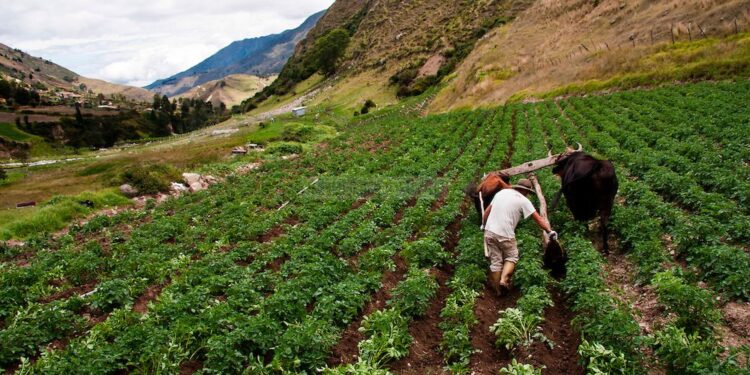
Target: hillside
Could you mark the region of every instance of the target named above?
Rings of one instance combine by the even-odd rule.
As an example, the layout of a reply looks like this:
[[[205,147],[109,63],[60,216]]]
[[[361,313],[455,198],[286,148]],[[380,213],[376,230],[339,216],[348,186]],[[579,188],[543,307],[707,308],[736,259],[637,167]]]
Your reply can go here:
[[[222,102],[229,108],[240,103],[245,99],[260,91],[271,83],[276,78],[275,76],[265,77],[243,74],[232,74],[217,80],[210,81],[194,87],[188,91],[178,95],[177,97],[196,99],[204,101],[210,101],[217,109]]]
[[[679,81],[734,78],[750,75],[750,53],[747,33],[750,29],[750,9],[745,1],[689,0],[654,1],[642,0],[627,2],[614,0],[472,1],[454,2],[337,0],[299,46],[275,84],[243,107],[246,111],[260,105],[268,97],[285,95],[317,69],[314,65],[314,43],[335,27],[347,30],[351,37],[331,82],[333,86],[311,103],[356,108],[366,99],[373,99],[379,104],[394,104],[398,97],[417,94],[440,83],[445,83],[429,110],[440,111],[452,108],[502,104],[506,101],[649,85]]]
[[[501,374],[747,374],[750,306],[750,256],[746,248],[750,218],[748,98],[750,82],[746,81],[693,84],[581,98],[577,97],[417,117],[409,108],[422,98],[335,126],[338,134],[289,158],[264,151],[230,159],[213,169],[227,178],[207,190],[137,209],[96,216],[59,237],[45,237],[34,224],[26,228],[37,237],[23,245],[1,248],[0,314],[0,366],[9,374],[123,373],[224,374]],[[567,274],[555,281],[543,266],[542,233],[532,220],[522,221],[515,233],[521,253],[508,295],[499,296],[488,287],[479,216],[465,195],[465,187],[489,171],[525,163],[579,142],[589,151],[614,161],[621,185],[610,225],[612,254],[604,256],[598,230],[574,219],[564,203],[549,217],[567,254]],[[549,196],[561,186],[549,170],[536,174],[541,187]],[[155,157],[179,157],[165,150]]]
[[[122,95],[129,100],[150,102],[154,95],[143,89],[129,86],[115,84],[96,79],[87,78],[45,59],[32,56],[22,51],[0,44],[0,74],[23,81],[26,85],[76,92],[81,92],[83,88],[105,96]]]
[[[750,31],[750,8],[746,1],[736,0],[724,1],[682,0],[656,1],[642,0],[625,2],[613,0],[602,0],[595,6],[588,0],[546,0],[537,2],[513,22],[490,32],[478,45],[458,69],[455,77],[438,96],[431,108],[438,110],[468,106],[499,104],[509,99],[520,100],[528,97],[586,92],[611,88],[619,88],[695,79],[716,79],[750,76],[750,35],[734,36],[735,31]],[[671,27],[676,44],[672,44]]]
[[[147,89],[157,93],[169,96],[177,96],[199,85],[234,74],[243,74],[259,76],[271,76],[279,73],[286,62],[293,52],[298,42],[303,39],[324,13],[321,11],[309,17],[299,27],[276,34],[233,42],[229,45],[195,66],[185,71],[168,78],[157,81],[145,87]]]

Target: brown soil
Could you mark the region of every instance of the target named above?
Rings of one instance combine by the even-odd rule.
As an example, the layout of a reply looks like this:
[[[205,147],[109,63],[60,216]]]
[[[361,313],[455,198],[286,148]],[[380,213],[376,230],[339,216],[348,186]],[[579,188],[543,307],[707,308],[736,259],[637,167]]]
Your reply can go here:
[[[658,301],[658,297],[653,289],[649,286],[645,286],[639,285],[634,282],[633,277],[636,273],[633,265],[627,260],[623,254],[612,252],[605,267],[605,281],[617,298],[624,302],[635,311],[634,317],[639,324],[644,334],[649,334],[660,327],[667,323],[670,317],[666,315],[664,308]]]
[[[203,363],[197,360],[190,360],[183,362],[180,366],[179,374],[182,375],[190,375],[195,373],[203,368]]]
[[[495,345],[496,339],[495,335],[490,331],[490,327],[497,322],[499,311],[515,306],[520,294],[517,288],[513,288],[510,293],[502,297],[497,297],[486,285],[481,296],[477,298],[475,309],[475,315],[479,322],[471,331],[472,341],[472,346],[479,350],[471,357],[470,368],[473,373],[480,374],[496,374],[500,368],[509,363],[512,357],[511,353],[507,350],[503,348],[499,348]]]
[[[289,255],[286,254],[282,256],[274,259],[269,265],[269,266],[273,271],[278,273],[283,265],[285,263],[290,259]]]
[[[356,362],[358,354],[358,343],[365,338],[358,330],[364,317],[375,311],[385,308],[387,300],[391,297],[390,292],[403,278],[408,268],[403,258],[398,255],[394,259],[396,265],[396,269],[385,273],[381,282],[382,286],[373,296],[370,301],[363,310],[359,318],[348,325],[342,334],[339,341],[333,349],[327,362],[331,367]]]
[[[737,302],[729,302],[722,308],[724,319],[729,326],[737,333],[745,337],[750,337],[750,303],[744,302],[743,303]]]
[[[276,225],[258,238],[258,242],[265,243],[270,242],[284,235],[288,226],[294,226],[298,224],[300,220],[296,217],[292,216],[287,218],[280,223]]]
[[[70,288],[62,291],[56,292],[46,297],[42,297],[39,301],[41,303],[47,303],[58,300],[70,297],[74,295],[79,295],[84,294],[90,292],[95,289],[97,285],[97,281],[93,281],[82,285]],[[50,284],[55,285],[51,281]]]
[[[722,309],[723,318],[725,325],[717,327],[717,332],[721,340],[721,345],[726,347],[735,348],[745,345],[750,347],[750,303],[744,302],[728,302]]]
[[[559,291],[555,290],[551,293],[555,305],[545,310],[545,321],[542,326],[543,334],[555,343],[551,350],[547,344],[540,342],[535,342],[524,352],[532,356],[528,362],[538,367],[544,366],[546,370],[542,371],[546,375],[565,375],[584,374],[585,372],[578,362],[577,350],[580,343],[580,334],[572,327],[571,322],[574,315],[568,308]],[[526,357],[522,355],[518,357]]]
[[[442,369],[443,357],[439,349],[442,338],[442,331],[438,326],[442,320],[440,315],[445,303],[446,298],[450,293],[450,289],[445,285],[453,271],[451,267],[433,269],[431,273],[436,277],[439,288],[426,313],[423,317],[414,320],[408,329],[413,339],[408,356],[391,365],[391,371],[400,374],[442,374],[447,373]]]
[[[142,314],[148,312],[148,306],[149,302],[153,301],[158,298],[164,288],[171,283],[171,279],[167,279],[164,283],[156,285],[149,286],[145,292],[137,299],[133,306],[133,311],[137,312]]]

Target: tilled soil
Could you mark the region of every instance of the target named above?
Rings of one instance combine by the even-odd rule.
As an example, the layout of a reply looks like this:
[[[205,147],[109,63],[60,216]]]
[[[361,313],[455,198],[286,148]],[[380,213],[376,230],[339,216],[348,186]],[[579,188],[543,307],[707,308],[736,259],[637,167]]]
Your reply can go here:
[[[382,281],[382,286],[373,296],[370,301],[362,311],[360,317],[348,325],[342,334],[337,344],[332,350],[331,355],[327,361],[328,365],[332,367],[345,364],[356,362],[358,355],[358,343],[364,339],[363,334],[358,331],[363,318],[375,311],[385,308],[387,300],[391,297],[390,292],[404,277],[408,268],[403,258],[397,255],[394,259],[396,266],[395,271],[387,271],[384,275]]]
[[[496,323],[500,311],[510,307],[514,307],[521,294],[517,288],[513,288],[510,293],[502,297],[496,296],[492,290],[486,285],[483,294],[476,299],[475,314],[479,322],[471,331],[472,339],[472,346],[479,350],[471,357],[470,366],[471,371],[477,374],[497,374],[499,369],[509,363],[512,357],[511,353],[507,350],[503,348],[499,348],[495,345],[496,337],[490,330],[491,326]]]
[[[410,335],[414,338],[408,355],[391,366],[391,372],[399,374],[447,374],[443,369],[443,358],[439,348],[442,338],[442,330],[438,327],[442,320],[440,315],[445,303],[446,298],[450,293],[450,289],[445,285],[453,271],[450,267],[433,269],[432,273],[440,286],[425,315],[414,320],[409,328]]]
[[[526,350],[518,357],[526,357],[525,353],[531,356],[527,362],[539,367],[544,366],[543,375],[567,375],[584,374],[585,372],[578,362],[577,350],[580,343],[580,335],[572,326],[571,321],[575,315],[568,308],[566,303],[560,292],[554,289],[551,293],[553,298],[554,306],[547,308],[544,316],[545,320],[542,326],[542,333],[554,343],[552,350],[547,344],[537,341]]]
[[[137,312],[142,314],[147,312],[149,302],[153,301],[158,298],[164,288],[171,283],[171,279],[167,279],[164,283],[150,286],[147,289],[135,302],[133,306],[133,311]]]

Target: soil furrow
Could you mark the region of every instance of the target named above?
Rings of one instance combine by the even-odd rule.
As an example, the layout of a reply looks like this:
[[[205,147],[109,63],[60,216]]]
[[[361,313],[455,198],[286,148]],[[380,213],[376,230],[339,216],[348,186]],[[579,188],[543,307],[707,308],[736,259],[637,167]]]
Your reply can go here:
[[[495,335],[490,331],[490,327],[495,324],[498,318],[499,311],[516,306],[517,301],[520,297],[520,291],[515,287],[510,293],[500,298],[486,285],[481,295],[477,298],[474,312],[479,323],[473,327],[471,332],[472,340],[472,346],[478,351],[471,357],[470,364],[470,370],[478,374],[496,374],[500,368],[509,363],[512,357],[511,352],[503,348],[499,348],[495,345],[496,339]]]
[[[571,323],[574,314],[569,309],[560,291],[555,289],[551,291],[554,306],[547,308],[544,316],[545,320],[542,326],[542,333],[554,343],[553,349],[544,343],[536,341],[518,357],[529,357],[529,362],[539,368],[544,367],[544,375],[569,375],[584,374],[585,370],[578,362],[577,349],[581,342],[580,334],[574,328]]]

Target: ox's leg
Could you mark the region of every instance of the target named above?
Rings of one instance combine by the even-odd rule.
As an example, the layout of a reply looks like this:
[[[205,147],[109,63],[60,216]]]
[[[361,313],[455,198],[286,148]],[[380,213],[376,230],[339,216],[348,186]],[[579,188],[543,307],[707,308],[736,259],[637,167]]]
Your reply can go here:
[[[559,202],[559,198],[560,199],[563,192],[562,187],[556,194],[550,206],[550,211],[554,211],[556,208]]]

